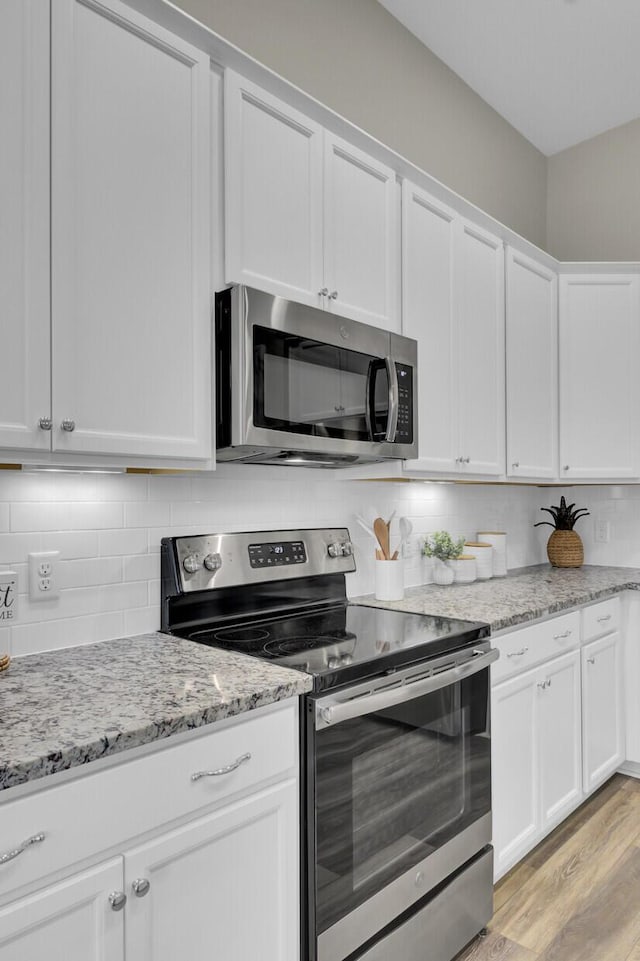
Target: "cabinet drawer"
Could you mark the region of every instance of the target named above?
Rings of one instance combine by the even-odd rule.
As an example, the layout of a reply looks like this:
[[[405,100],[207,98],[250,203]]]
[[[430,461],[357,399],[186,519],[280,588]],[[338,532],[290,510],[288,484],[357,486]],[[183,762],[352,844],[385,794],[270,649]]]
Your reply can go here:
[[[620,622],[620,600],[617,596],[582,609],[582,641],[587,642],[599,636],[618,630]]]
[[[564,652],[580,646],[580,612],[574,611],[565,615],[493,638],[493,646],[500,650],[500,659],[492,665],[492,683],[516,674]]]
[[[17,857],[0,865],[0,900],[13,891],[101,852],[105,852],[170,822],[232,797],[249,793],[261,784],[277,777],[296,773],[298,757],[297,701],[292,699],[276,710],[255,713],[232,724],[150,755],[133,759],[120,765],[49,788],[30,795],[0,804],[0,855],[14,850],[29,839],[42,833],[45,839],[29,845]],[[231,768],[244,755],[251,755],[228,772],[192,780],[193,773]]]

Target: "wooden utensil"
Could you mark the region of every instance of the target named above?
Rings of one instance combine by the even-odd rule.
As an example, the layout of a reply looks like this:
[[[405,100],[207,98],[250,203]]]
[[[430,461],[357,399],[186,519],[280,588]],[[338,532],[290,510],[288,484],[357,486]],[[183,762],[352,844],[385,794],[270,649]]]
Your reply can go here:
[[[389,532],[387,524],[381,517],[377,517],[374,522],[373,528],[383,554],[384,560],[389,560]]]

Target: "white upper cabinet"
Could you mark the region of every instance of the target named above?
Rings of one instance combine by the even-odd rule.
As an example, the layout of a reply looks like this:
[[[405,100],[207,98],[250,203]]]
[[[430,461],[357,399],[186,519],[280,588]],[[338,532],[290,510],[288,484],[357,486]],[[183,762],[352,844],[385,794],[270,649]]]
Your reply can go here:
[[[322,287],[323,202],[322,195],[323,131],[320,126],[231,71],[226,71],[224,79],[225,114],[225,183],[227,215],[225,219],[226,245],[225,267],[227,282],[242,283],[313,306],[325,306],[320,291]]]
[[[456,388],[459,393],[460,424],[459,445],[461,460],[467,473],[497,476],[505,471],[505,352],[504,281],[504,259],[502,242],[492,235],[463,221],[458,234],[458,249],[456,257],[455,286],[457,329],[457,375]]]
[[[458,402],[453,309],[455,214],[406,180],[402,188],[402,272],[403,334],[418,340],[419,460],[407,463],[411,469],[452,473],[458,466]]]
[[[558,421],[557,370],[558,338],[557,315],[557,274],[510,247],[506,251],[506,402],[507,424],[507,474],[515,478],[553,478],[557,477]]]
[[[50,434],[46,427],[50,412],[49,136],[49,0],[4,0],[0,6],[0,180],[0,334],[3,340],[0,355],[0,447],[49,450]],[[38,426],[41,418],[46,429]]]
[[[325,132],[324,209],[324,284],[328,289],[327,301],[331,310],[359,321],[392,330],[400,329],[396,313],[397,296],[396,197],[396,181],[394,172],[345,142]]]
[[[639,278],[635,275],[584,275],[560,276],[560,350],[559,371],[560,393],[560,475],[562,479],[635,478],[640,475],[638,428],[640,412],[640,382],[637,371],[640,354],[640,319]]]
[[[52,229],[53,429],[53,450],[182,458],[205,458],[211,455],[211,303],[209,250],[210,58],[115,0],[57,0],[52,6]]]
[[[228,69],[225,73],[225,275],[227,283],[244,283],[283,297],[328,309],[360,321],[392,330],[399,329],[397,268],[398,254],[396,177],[394,171],[323,129],[307,117]]]
[[[461,219],[458,215],[406,180],[403,184],[402,260],[403,264],[403,333],[418,340],[419,411],[420,415],[419,459],[407,463],[407,469],[478,475],[498,476],[504,473],[504,277],[503,246],[501,240]]]

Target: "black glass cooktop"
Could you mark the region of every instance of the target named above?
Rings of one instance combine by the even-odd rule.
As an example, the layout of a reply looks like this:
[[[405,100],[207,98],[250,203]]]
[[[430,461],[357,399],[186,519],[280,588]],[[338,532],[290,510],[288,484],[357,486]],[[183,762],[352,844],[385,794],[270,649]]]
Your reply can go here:
[[[181,635],[198,642],[266,659],[314,675],[314,690],[321,690],[428,658],[469,645],[490,634],[488,625],[482,623],[342,603],[284,616],[207,626]]]

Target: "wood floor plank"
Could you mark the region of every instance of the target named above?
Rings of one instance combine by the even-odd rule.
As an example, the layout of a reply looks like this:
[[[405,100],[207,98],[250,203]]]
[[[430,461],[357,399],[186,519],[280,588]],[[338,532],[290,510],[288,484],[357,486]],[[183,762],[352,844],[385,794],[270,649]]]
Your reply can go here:
[[[525,948],[513,942],[491,929],[485,938],[478,938],[466,949],[456,957],[453,961],[538,961],[537,955]]]
[[[613,793],[593,815],[537,868],[536,873],[525,882],[494,915],[492,928],[509,939],[541,954],[580,907],[581,903],[593,893],[628,849],[640,836],[640,794],[626,790]],[[620,955],[615,961],[621,961]]]
[[[626,961],[640,961],[640,942],[637,942],[631,952],[625,960]]]
[[[629,779],[620,775],[616,775],[608,781],[546,838],[527,856],[526,863],[535,868],[539,867],[546,863],[552,854],[561,847],[571,837],[594,817],[598,811],[621,791],[626,789],[626,783]]]
[[[622,778],[622,788],[629,791],[633,792],[640,793],[640,779],[628,776],[618,776]]]
[[[540,961],[583,961],[586,957],[604,961],[619,961],[626,958],[640,937],[640,913],[637,909],[640,884],[640,849],[632,846],[614,866],[599,887],[587,898],[558,932],[553,939],[539,955]]]
[[[504,906],[514,894],[520,891],[525,882],[534,876],[536,872],[536,868],[526,860],[521,862],[517,865],[494,886],[494,914]]]

